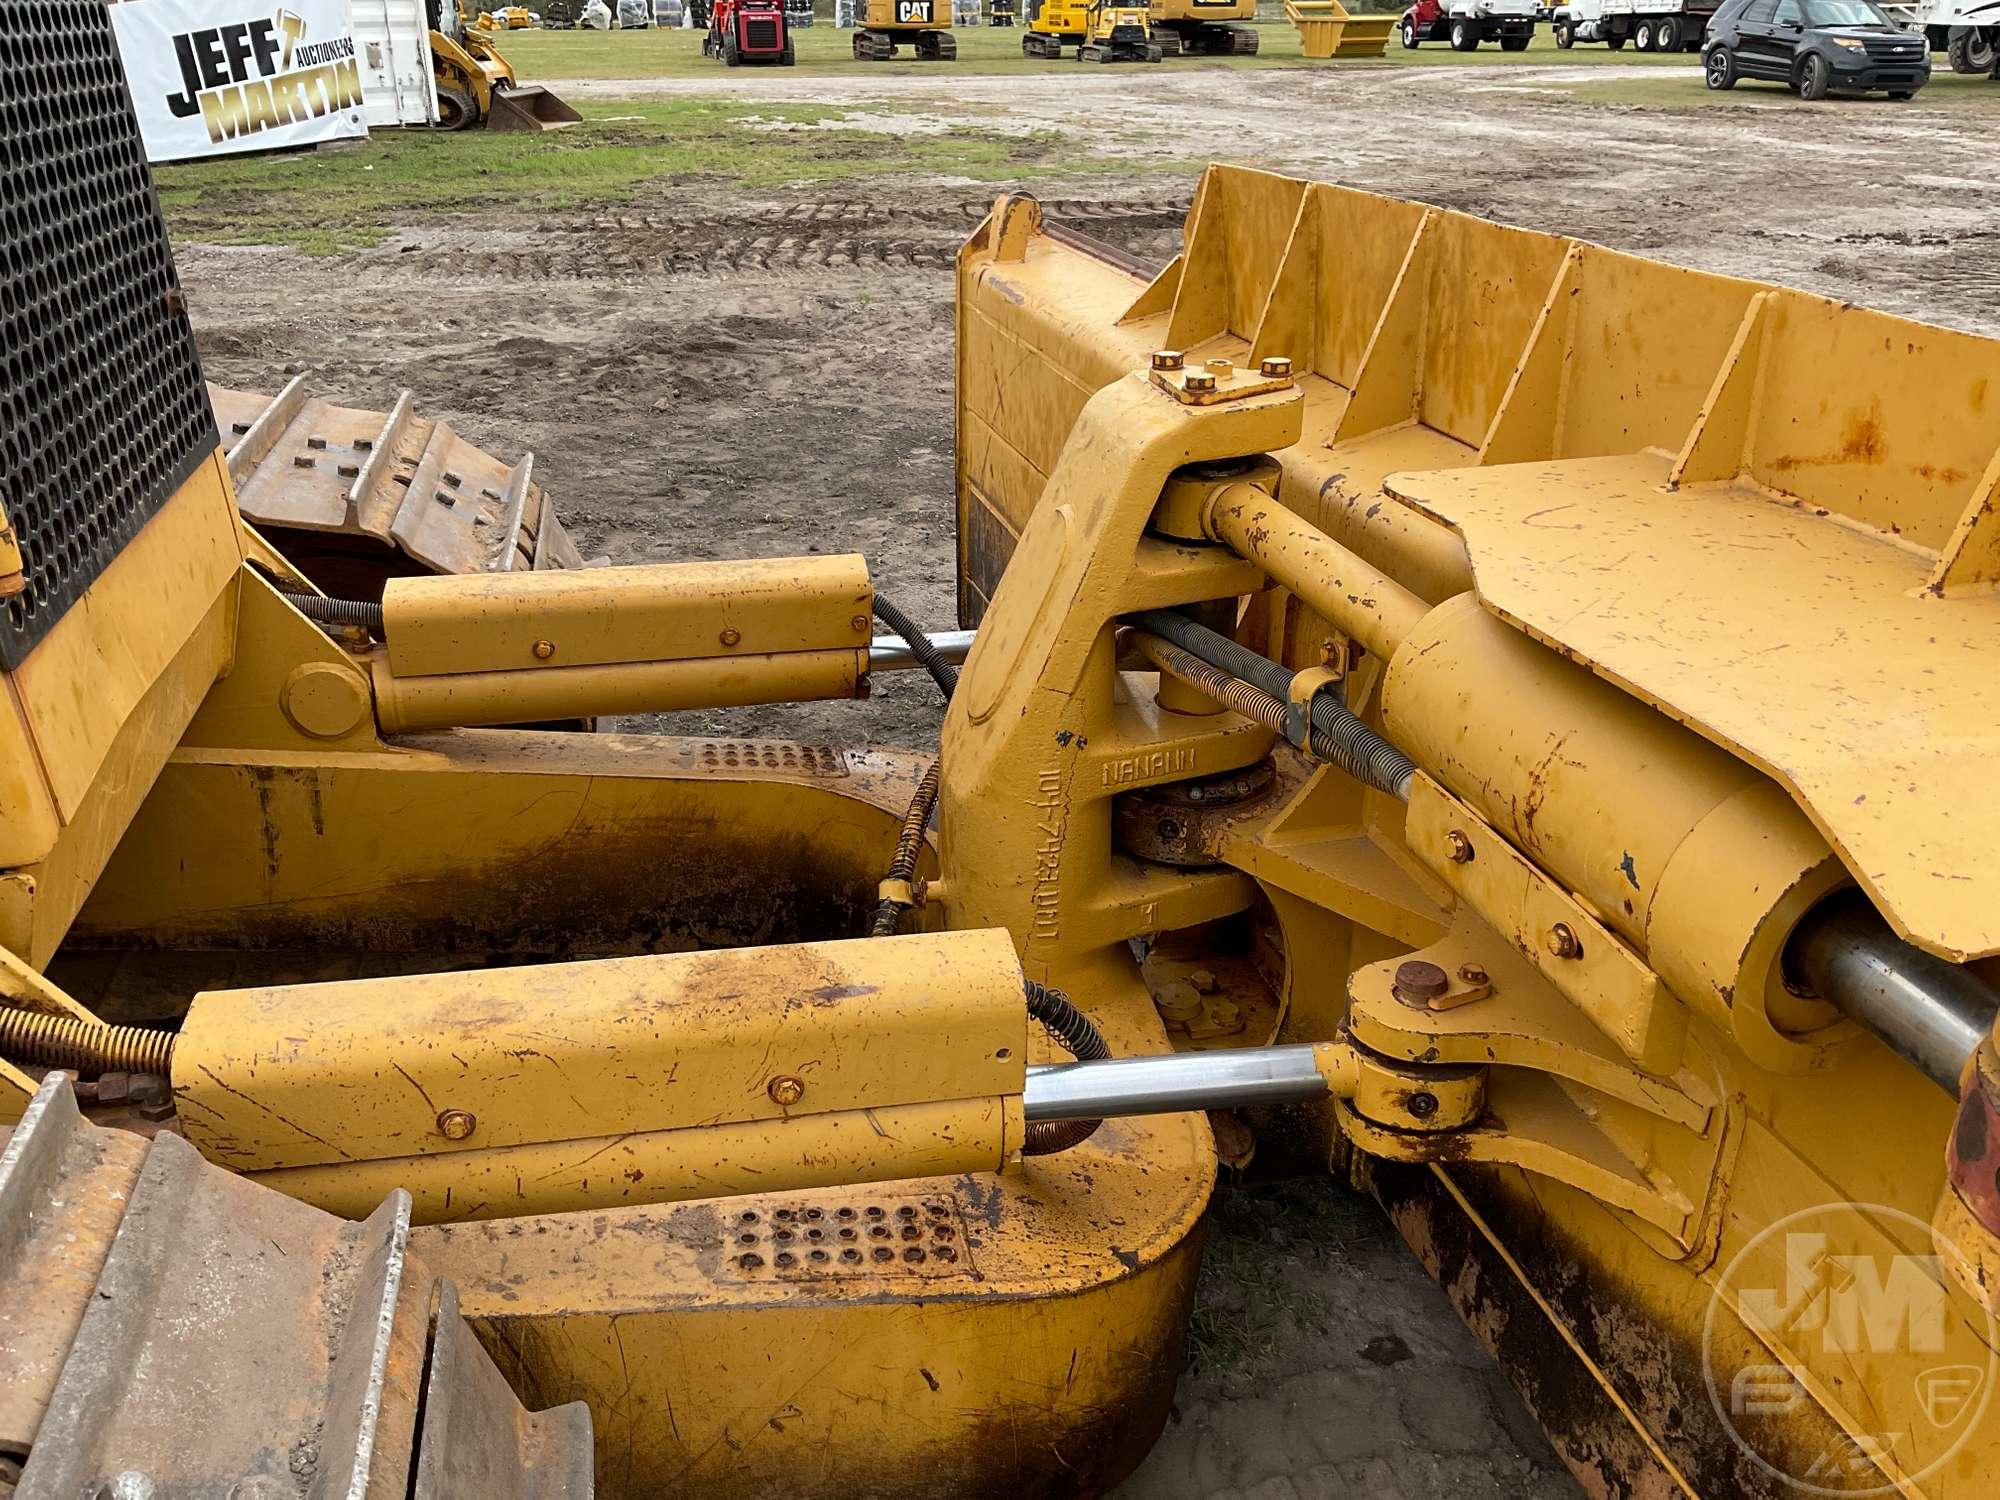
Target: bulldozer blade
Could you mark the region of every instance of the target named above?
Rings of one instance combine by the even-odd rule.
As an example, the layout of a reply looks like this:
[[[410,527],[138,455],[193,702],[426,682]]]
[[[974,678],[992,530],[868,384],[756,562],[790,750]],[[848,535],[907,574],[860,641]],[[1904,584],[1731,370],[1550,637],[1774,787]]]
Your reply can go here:
[[[505,90],[493,90],[486,128],[504,131],[546,131],[560,129],[579,122],[582,115],[559,96],[540,86],[523,86]]]

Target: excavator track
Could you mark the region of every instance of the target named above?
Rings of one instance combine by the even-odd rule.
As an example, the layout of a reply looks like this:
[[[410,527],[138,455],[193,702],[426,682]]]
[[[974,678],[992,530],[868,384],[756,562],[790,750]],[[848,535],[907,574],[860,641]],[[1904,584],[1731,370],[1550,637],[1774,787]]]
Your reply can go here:
[[[459,1313],[457,1289],[409,1251],[410,1196],[397,1189],[362,1223],[347,1222],[208,1164],[179,1134],[140,1135],[91,1125],[82,1117],[67,1073],[49,1074],[13,1130],[0,1136],[0,1428],[0,1490],[18,1500],[130,1495],[343,1496],[382,1500],[438,1500],[475,1495],[501,1500],[587,1500],[593,1493],[592,1421],[583,1402],[528,1413]]]

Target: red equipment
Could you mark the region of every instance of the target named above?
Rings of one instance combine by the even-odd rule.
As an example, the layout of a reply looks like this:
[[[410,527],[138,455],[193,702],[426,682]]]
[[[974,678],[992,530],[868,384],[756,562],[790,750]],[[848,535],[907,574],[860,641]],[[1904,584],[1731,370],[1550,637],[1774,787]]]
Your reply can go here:
[[[757,61],[792,66],[796,60],[783,0],[713,0],[710,12],[709,29],[701,47],[704,55],[720,58],[728,67]]]

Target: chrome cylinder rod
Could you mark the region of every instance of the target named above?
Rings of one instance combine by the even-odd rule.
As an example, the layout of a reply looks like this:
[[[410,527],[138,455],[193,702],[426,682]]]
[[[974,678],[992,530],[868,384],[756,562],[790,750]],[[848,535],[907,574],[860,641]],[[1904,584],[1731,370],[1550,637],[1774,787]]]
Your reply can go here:
[[[2000,996],[1969,970],[1925,952],[1899,938],[1860,891],[1848,891],[1819,904],[1800,924],[1787,944],[1787,965],[1818,995],[1867,1028],[1944,1089],[1956,1095],[1966,1060],[1992,1029]]]
[[[1023,1112],[1028,1122],[1148,1115],[1313,1099],[1329,1092],[1312,1045],[1283,1046],[1172,1054],[1028,1067]]]
[[[905,641],[893,634],[872,638],[869,655],[871,672],[911,670],[921,665]],[[976,633],[970,630],[928,632],[928,637],[946,661],[954,665],[964,663]]]

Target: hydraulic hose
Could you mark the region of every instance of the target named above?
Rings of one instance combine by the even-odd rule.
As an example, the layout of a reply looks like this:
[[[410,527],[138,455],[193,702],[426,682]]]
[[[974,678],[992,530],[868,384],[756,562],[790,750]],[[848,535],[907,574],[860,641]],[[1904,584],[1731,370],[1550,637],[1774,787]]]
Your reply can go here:
[[[111,1026],[62,1015],[0,1007],[0,1053],[15,1063],[72,1071],[91,1078],[112,1071],[169,1075],[176,1034],[134,1026]]]
[[[1061,992],[1029,979],[1024,983],[1028,1012],[1064,1050],[1079,1062],[1109,1061],[1112,1055],[1096,1025]],[[1074,1147],[1090,1137],[1102,1123],[1100,1119],[1038,1120],[1027,1124],[1023,1147],[1024,1156],[1050,1155]]]
[[[330,598],[319,594],[282,592],[281,596],[308,619],[323,625],[346,626],[361,626],[380,636],[385,634],[383,605],[362,601]]]
[[[1408,756],[1368,726],[1329,693],[1321,693],[1313,697],[1307,747],[1312,754],[1376,789],[1407,801],[1416,768]],[[1288,698],[1293,674],[1280,664],[1174,611],[1149,609],[1130,616],[1131,622],[1234,678],[1239,679],[1283,705]]]
[[[956,687],[959,675],[958,668],[947,661],[926,632],[922,630],[890,600],[878,592],[873,598],[873,614],[906,642],[912,653],[934,679],[948,703]]]
[[[934,761],[925,773],[909,805],[884,885],[906,889],[914,876],[923,836],[939,793],[941,763]],[[928,671],[949,703],[958,681],[958,668],[945,659],[927,634],[891,601],[878,592],[873,599],[873,614],[905,641],[914,656]],[[871,936],[880,937],[894,935],[903,912],[914,903],[898,894],[881,895],[871,924]]]

